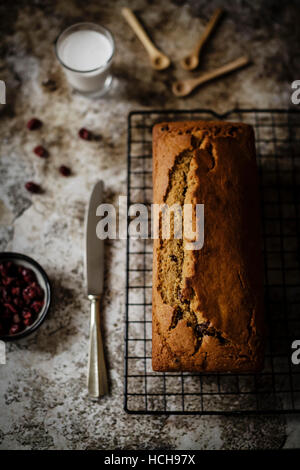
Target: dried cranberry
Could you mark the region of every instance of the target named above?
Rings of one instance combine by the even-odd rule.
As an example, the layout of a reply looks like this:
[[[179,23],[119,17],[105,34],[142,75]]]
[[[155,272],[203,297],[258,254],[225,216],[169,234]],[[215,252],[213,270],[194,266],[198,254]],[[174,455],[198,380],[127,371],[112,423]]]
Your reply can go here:
[[[24,302],[22,298],[19,296],[15,297],[13,297],[12,301],[15,306],[20,309],[21,308],[24,306]]]
[[[15,277],[3,277],[2,282],[3,285],[6,286],[10,286],[16,279]]]
[[[32,314],[31,312],[28,308],[24,308],[22,312],[22,316],[24,320],[25,319],[32,318]]]
[[[21,287],[25,285],[23,284],[27,284],[26,283],[23,278],[17,277],[15,280],[13,287]]]
[[[27,304],[36,299],[40,299],[43,298],[44,294],[43,290],[41,288],[38,284],[34,282],[28,286],[23,290],[23,298]]]
[[[11,290],[11,294],[14,296],[18,297],[20,294],[20,289],[21,291],[20,287],[12,287]]]
[[[37,146],[33,149],[34,153],[38,156],[42,158],[44,158],[48,157],[48,151],[41,145]]]
[[[2,277],[15,277],[17,274],[17,270],[15,266],[12,262],[8,261],[8,262],[0,264],[0,273]]]
[[[27,318],[23,320],[23,324],[26,326],[28,326],[32,324],[33,323],[33,319],[31,318]]]
[[[22,318],[25,318],[29,316],[30,317],[32,315],[30,309],[28,307],[24,307],[22,310],[21,314]]]
[[[39,129],[42,125],[42,121],[36,118],[31,118],[27,123],[27,128],[30,130],[34,130]]]
[[[26,190],[32,193],[37,193],[35,194],[41,193],[41,189],[40,185],[39,185],[35,183],[30,181],[25,184],[25,188],[28,189]]]
[[[3,276],[7,276],[8,272],[8,263],[1,263],[0,266],[0,274]]]
[[[14,324],[10,327],[9,332],[9,334],[13,335],[19,332],[20,330],[20,325],[18,324]]]
[[[43,301],[36,301],[32,303],[31,308],[37,315],[42,309],[44,304],[44,302]]]
[[[19,314],[15,314],[13,317],[13,322],[16,324],[20,323],[21,321],[20,315]]]
[[[34,300],[36,297],[36,293],[35,289],[30,286],[27,286],[23,291],[23,298],[26,303],[26,304],[30,304],[32,300]]]
[[[85,128],[81,128],[78,132],[79,137],[84,140],[90,140],[92,135],[90,131]]]
[[[11,300],[11,296],[8,289],[4,287],[2,287],[1,290],[1,294],[3,301],[9,303]]]
[[[20,272],[21,276],[23,277],[24,281],[28,283],[28,284],[36,280],[36,277],[34,272],[30,269],[22,267],[21,271]]]
[[[67,177],[71,175],[71,171],[70,168],[64,165],[62,165],[59,167],[59,171],[63,176]]]
[[[17,312],[16,308],[11,304],[9,303],[5,303],[4,306],[7,309],[13,314],[16,314]]]
[[[35,283],[32,283],[32,287],[34,287],[36,292],[36,297],[39,299],[43,299],[44,297],[44,291],[37,282],[33,282]]]

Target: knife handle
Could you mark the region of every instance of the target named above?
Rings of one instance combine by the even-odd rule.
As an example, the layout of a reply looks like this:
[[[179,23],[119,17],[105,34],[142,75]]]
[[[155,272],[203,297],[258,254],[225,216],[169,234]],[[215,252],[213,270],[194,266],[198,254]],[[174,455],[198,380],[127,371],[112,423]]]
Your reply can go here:
[[[104,356],[103,345],[100,327],[100,296],[89,295],[88,297],[91,303],[90,333],[90,343],[88,369],[88,391],[89,397],[93,400],[97,400],[102,396],[108,393],[108,387],[107,374]]]

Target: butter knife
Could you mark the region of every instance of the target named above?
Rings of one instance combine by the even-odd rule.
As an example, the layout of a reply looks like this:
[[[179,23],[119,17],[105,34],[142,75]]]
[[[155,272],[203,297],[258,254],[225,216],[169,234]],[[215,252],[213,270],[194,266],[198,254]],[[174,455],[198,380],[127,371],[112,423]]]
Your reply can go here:
[[[98,181],[95,185],[92,191],[86,216],[86,242],[85,259],[86,275],[87,293],[91,306],[90,329],[90,338],[87,385],[89,397],[93,400],[97,400],[108,392],[108,383],[100,325],[100,303],[103,290],[104,264],[104,241],[99,239],[96,234],[96,227],[98,220],[96,213],[97,208],[103,201],[103,181]]]

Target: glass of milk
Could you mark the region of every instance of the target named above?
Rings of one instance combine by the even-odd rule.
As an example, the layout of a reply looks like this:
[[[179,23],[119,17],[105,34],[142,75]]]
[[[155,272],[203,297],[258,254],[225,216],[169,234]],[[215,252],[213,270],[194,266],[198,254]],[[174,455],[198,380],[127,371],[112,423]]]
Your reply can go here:
[[[115,48],[114,40],[112,35],[105,27],[91,23],[77,23],[63,31],[56,40],[55,47],[56,55],[63,68],[70,85],[81,93],[88,96],[93,97],[102,96],[109,88],[112,82],[111,66]]]

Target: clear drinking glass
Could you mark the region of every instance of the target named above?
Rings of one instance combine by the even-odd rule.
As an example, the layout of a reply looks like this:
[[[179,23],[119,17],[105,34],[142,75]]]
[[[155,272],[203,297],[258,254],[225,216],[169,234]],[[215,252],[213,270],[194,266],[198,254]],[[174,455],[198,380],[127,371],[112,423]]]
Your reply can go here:
[[[63,31],[58,37],[55,43],[55,51],[57,58],[61,65],[71,86],[82,94],[91,97],[98,97],[103,95],[110,88],[112,81],[111,67],[115,50],[115,43],[112,35],[109,30],[102,26],[91,23],[85,22],[75,24]]]

